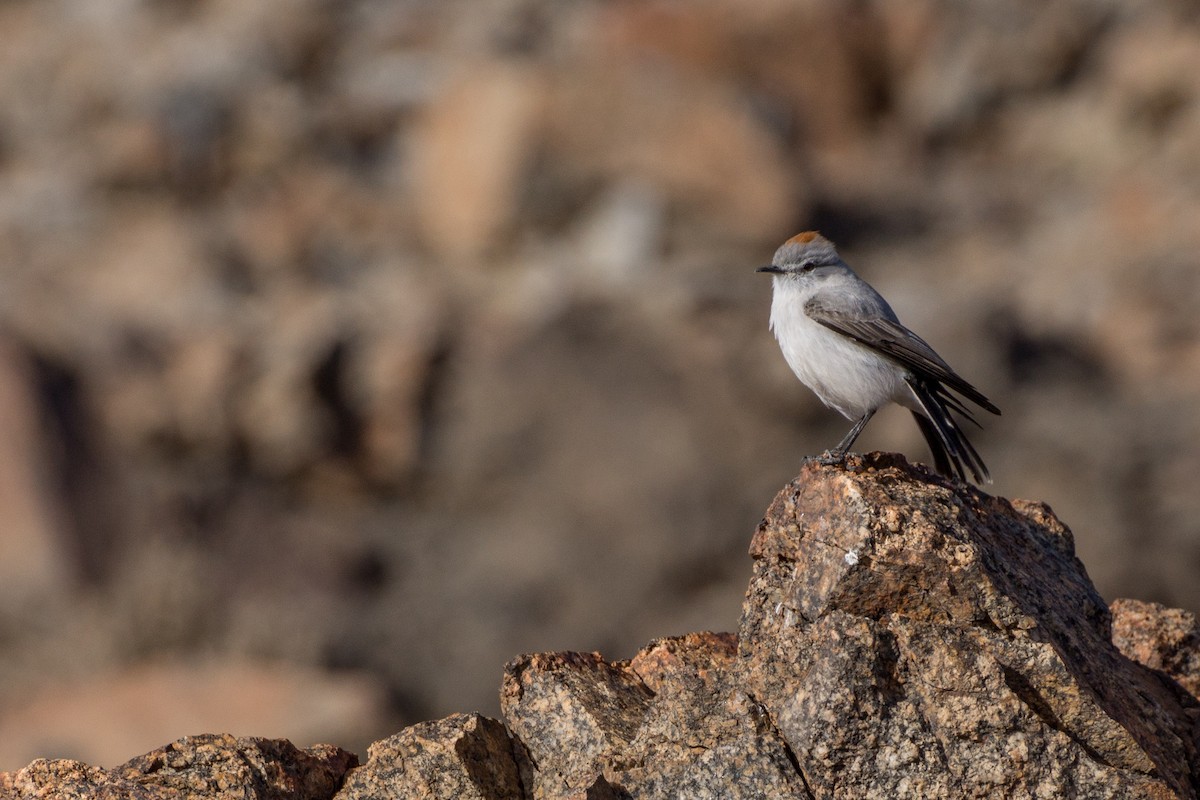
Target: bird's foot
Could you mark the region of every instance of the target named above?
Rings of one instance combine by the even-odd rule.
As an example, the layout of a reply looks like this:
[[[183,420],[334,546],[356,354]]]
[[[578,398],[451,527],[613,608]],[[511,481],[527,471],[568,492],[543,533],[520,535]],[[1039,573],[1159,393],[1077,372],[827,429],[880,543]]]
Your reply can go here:
[[[832,466],[845,464],[846,452],[833,450],[826,450],[819,456],[815,458],[816,462],[824,466]]]

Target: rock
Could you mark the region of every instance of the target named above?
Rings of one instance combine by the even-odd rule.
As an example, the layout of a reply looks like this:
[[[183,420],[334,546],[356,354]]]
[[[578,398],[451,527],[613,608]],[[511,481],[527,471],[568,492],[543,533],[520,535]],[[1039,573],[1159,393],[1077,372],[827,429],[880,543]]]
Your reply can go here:
[[[522,768],[532,776],[531,790],[534,796],[559,797],[584,790],[595,780],[603,759],[628,748],[648,710],[653,694],[637,676],[623,665],[606,663],[599,653],[552,653],[519,657],[507,666],[501,695],[502,709],[515,736],[522,742],[526,757],[522,758]]]
[[[1196,797],[1199,760],[1194,719],[1197,700],[1170,691],[1154,673],[1122,656],[1110,642],[1110,614],[1074,553],[1071,533],[1045,505],[1008,501],[941,480],[895,456],[850,458],[845,469],[809,463],[771,505],[751,544],[755,567],[739,633],[744,688],[761,702],[792,749],[813,795],[849,797],[1079,796],[1096,797]]]
[[[611,776],[636,797],[738,798],[808,798],[802,777],[794,769],[793,756],[769,717],[742,688],[736,657],[737,638],[729,634],[691,634],[652,643],[633,659],[630,667],[655,689],[655,699],[626,757],[624,771]]]
[[[501,722],[476,714],[456,714],[445,719],[414,725],[387,739],[370,746],[367,764],[351,772],[335,800],[387,800],[391,798],[421,798],[431,800],[519,800],[524,796],[509,734]]]
[[[1125,599],[1114,600],[1110,608],[1113,619],[1113,644],[1127,657],[1152,669],[1160,671],[1171,677],[1192,695],[1200,697],[1200,627],[1194,614],[1178,609],[1168,608],[1156,603]]]
[[[301,750],[285,740],[239,738],[227,734],[185,737],[108,771],[71,760],[38,760],[16,773],[0,773],[0,790],[15,800],[50,797],[65,800],[76,798],[128,798],[132,800],[175,800],[186,797],[219,800],[323,800],[332,796],[348,771],[358,763],[354,755],[328,744]]]
[[[579,800],[628,800],[630,794],[621,788],[610,784],[601,774],[585,791],[574,794],[572,798]]]
[[[112,775],[106,770],[69,759],[38,759],[19,771],[0,773],[0,791],[5,800],[23,800],[27,798],[58,798],[62,800],[75,800],[83,798],[113,796],[128,798],[132,800],[149,800],[166,796],[127,780]]]
[[[698,633],[656,640],[628,661],[606,661],[598,652],[521,655],[507,665],[500,698],[507,725],[473,713],[420,723],[370,747],[367,765],[355,770],[355,756],[325,744],[301,752],[285,741],[209,736],[187,738],[109,771],[72,761],[39,761],[0,778],[5,797],[264,798],[552,800],[631,800],[635,798],[857,798],[1068,797],[1196,800],[1200,783],[1200,701],[1183,688],[1195,679],[1197,627],[1193,616],[1151,604],[1121,600],[1110,613],[1075,554],[1072,533],[1042,504],[995,498],[892,455],[875,453],[828,467],[811,460],[776,497],[752,538],[753,573],[738,633]]]
[[[340,786],[347,772],[358,764],[357,756],[331,745],[318,745],[302,750],[285,740],[238,738],[226,734],[188,737],[129,761],[113,771],[126,779],[140,784],[213,798],[246,796],[267,798],[286,797],[296,800],[327,798]]]
[[[655,642],[629,662],[608,663],[597,654],[546,654],[521,657],[507,667],[502,699],[531,797],[605,797],[1196,797],[1200,703],[1155,672],[1124,657],[1110,642],[1111,616],[1074,553],[1072,534],[1045,505],[1006,501],[942,479],[893,455],[850,458],[846,469],[809,463],[796,480],[776,497],[751,544],[755,567],[738,638],[702,633]]]
[[[512,223],[521,172],[534,151],[540,122],[542,78],[534,69],[503,62],[477,64],[455,81],[431,103],[413,142],[416,213],[425,240],[438,256],[450,262],[483,258]]]
[[[506,670],[501,702],[511,729],[524,747],[517,751],[531,798],[589,798],[669,797],[706,798],[807,798],[786,746],[769,719],[738,686],[736,638],[729,634],[702,633],[654,641],[629,662],[606,663],[598,654],[561,653],[526,656],[511,662]]]

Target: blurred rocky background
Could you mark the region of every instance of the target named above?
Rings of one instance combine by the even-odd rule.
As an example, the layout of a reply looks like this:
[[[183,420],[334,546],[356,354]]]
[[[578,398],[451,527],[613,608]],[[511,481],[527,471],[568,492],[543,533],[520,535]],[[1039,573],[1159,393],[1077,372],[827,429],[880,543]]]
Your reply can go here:
[[[1103,0],[554,2],[543,0],[5,0],[0,18],[0,771],[46,755],[112,765],[186,733],[223,732],[362,746],[412,722],[475,709],[496,716],[503,662],[521,652],[579,648],[627,658],[652,637],[736,626],[749,571],[748,539],[775,491],[847,429],[791,376],[766,328],[770,282],[752,271],[797,230],[822,229],[903,318],[1005,411],[974,438],[997,480],[989,492],[1047,501],[1075,531],[1079,553],[1101,593],[1200,609],[1200,11],[1194,3]],[[881,413],[857,445],[928,457],[907,412]]]

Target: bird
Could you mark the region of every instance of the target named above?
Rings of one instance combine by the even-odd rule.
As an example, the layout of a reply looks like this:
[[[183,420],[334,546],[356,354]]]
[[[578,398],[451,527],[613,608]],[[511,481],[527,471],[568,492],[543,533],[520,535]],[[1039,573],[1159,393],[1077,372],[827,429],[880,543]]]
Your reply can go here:
[[[966,406],[967,401],[997,416],[1001,411],[977,389],[957,374],[925,341],[902,324],[886,300],[843,261],[834,244],[816,231],[805,231],[789,239],[776,250],[771,263],[756,270],[774,276],[769,325],[792,372],[826,405],[855,423],[837,446],[820,457],[823,463],[840,463],[877,410],[893,402],[910,410],[931,451],[937,472],[966,482],[968,473],[978,485],[992,479],[978,451],[972,446],[955,415],[979,425]]]

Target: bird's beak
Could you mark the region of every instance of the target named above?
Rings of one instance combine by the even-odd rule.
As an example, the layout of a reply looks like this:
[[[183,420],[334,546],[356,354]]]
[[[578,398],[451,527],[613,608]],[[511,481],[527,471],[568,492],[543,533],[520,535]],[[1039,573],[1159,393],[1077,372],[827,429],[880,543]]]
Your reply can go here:
[[[783,269],[774,265],[765,265],[757,268],[755,271],[761,273],[769,273],[780,274],[784,272]]]

